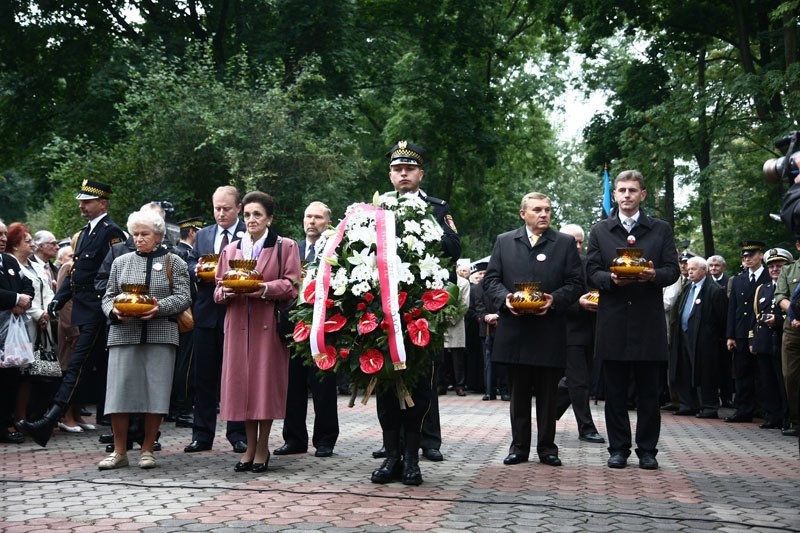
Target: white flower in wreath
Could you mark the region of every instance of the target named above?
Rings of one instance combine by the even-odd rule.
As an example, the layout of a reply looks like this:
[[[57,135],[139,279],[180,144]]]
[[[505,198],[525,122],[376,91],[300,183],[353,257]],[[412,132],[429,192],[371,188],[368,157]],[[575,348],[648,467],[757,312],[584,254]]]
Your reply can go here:
[[[438,280],[430,281],[432,280],[426,280],[425,284],[427,289],[442,289],[444,288],[444,284],[442,281]]]
[[[422,219],[421,225],[422,233],[421,232],[422,239],[426,242],[437,242],[441,240],[444,234],[444,233],[439,224],[430,218]]]
[[[331,281],[331,288],[334,292],[334,296],[342,296],[346,292],[348,285],[348,274],[346,268],[340,268],[336,270],[336,271]]]
[[[412,248],[413,252],[418,255],[421,256],[425,253],[426,249],[425,243],[421,240],[417,240],[414,244]]]
[[[416,280],[412,271],[410,263],[402,262],[398,256],[397,261],[397,273],[399,282],[407,284],[413,284]]]
[[[374,275],[373,270],[370,266],[365,264],[361,264],[354,267],[351,272],[349,278],[352,283],[356,283],[364,281],[368,282],[374,280]]]
[[[395,208],[399,205],[398,199],[393,195],[381,195],[378,200],[380,206],[386,209],[390,209]]]
[[[413,235],[409,234],[404,236],[403,236],[400,242],[406,249],[413,250],[415,243],[419,242],[418,238]]]
[[[363,296],[363,295],[371,290],[371,287],[369,283],[365,281],[358,283],[354,284],[351,288],[351,292],[354,296],[359,297]]]
[[[423,279],[436,279],[438,272],[441,268],[439,260],[437,257],[430,254],[426,254],[419,262],[420,276]]]
[[[360,265],[365,264],[371,266],[373,269],[377,262],[375,253],[370,253],[370,248],[371,247],[367,246],[358,251],[354,251],[351,255],[347,257],[347,261],[352,265]]]
[[[403,226],[406,234],[410,233],[416,235],[420,235],[423,231],[423,227],[417,221],[413,220],[407,220],[403,222]]]
[[[376,242],[376,234],[375,230],[368,227],[362,226],[355,228],[348,232],[348,236],[352,242],[361,242],[367,247],[369,247]]]

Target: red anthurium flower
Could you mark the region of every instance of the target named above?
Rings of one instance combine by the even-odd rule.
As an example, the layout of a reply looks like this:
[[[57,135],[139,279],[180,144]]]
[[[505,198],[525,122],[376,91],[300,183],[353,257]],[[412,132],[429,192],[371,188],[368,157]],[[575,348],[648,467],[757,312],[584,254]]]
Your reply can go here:
[[[444,307],[447,303],[449,298],[449,293],[442,289],[428,290],[422,295],[423,307],[427,310],[432,312],[437,311]]]
[[[422,319],[412,320],[407,327],[410,339],[413,344],[422,347],[426,347],[430,340],[430,333],[428,327],[428,321],[424,318]]]
[[[404,291],[400,291],[398,295],[398,309],[403,307],[406,301],[407,296],[407,292]]]
[[[383,331],[388,331],[389,327],[389,322],[385,317],[380,324],[381,329],[385,330]]]
[[[304,323],[306,322],[300,321],[295,326],[293,333],[293,338],[295,342],[302,342],[308,339],[310,335],[311,328]]]
[[[326,353],[322,354],[316,354],[314,357],[316,365],[322,370],[328,370],[332,368],[336,362],[336,358],[337,352],[335,347],[329,345],[324,348]]]
[[[422,310],[418,308],[413,308],[411,311],[412,316],[415,318],[417,318],[421,316],[422,312]]]
[[[350,350],[346,348],[343,348],[339,350],[339,354],[342,359],[346,359],[348,358],[350,354]]]
[[[324,331],[328,333],[337,331],[344,327],[347,322],[346,318],[341,315],[341,313],[337,313],[332,316],[327,318],[324,324]]]
[[[304,298],[307,303],[313,304],[315,300],[316,280],[312,280],[304,290]]]
[[[357,310],[361,311],[365,310],[367,306],[364,302],[361,302],[357,304]]]
[[[407,312],[403,314],[403,318],[404,322],[409,323],[413,318],[413,317],[412,313],[408,312]]]
[[[360,356],[359,360],[360,362],[360,369],[366,374],[374,374],[382,369],[384,362],[384,356],[378,349],[371,349]]]
[[[367,312],[359,320],[357,324],[357,329],[360,334],[364,335],[370,333],[378,327],[377,318],[373,313]]]
[[[366,302],[370,303],[374,301],[375,296],[372,293],[366,292],[363,297]]]
[[[334,301],[331,299],[326,299],[325,302],[325,306],[326,308],[330,308],[334,306]]]

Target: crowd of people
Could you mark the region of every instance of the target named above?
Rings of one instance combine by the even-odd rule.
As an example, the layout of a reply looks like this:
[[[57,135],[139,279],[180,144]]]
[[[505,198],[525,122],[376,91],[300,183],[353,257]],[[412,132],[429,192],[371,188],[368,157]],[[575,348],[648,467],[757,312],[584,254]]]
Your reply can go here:
[[[551,228],[551,199],[541,193],[527,193],[520,203],[521,227],[498,236],[490,256],[479,261],[460,260],[460,241],[447,204],[422,192],[425,150],[403,141],[389,151],[390,179],[395,192],[420,196],[444,231],[443,252],[455,262],[451,279],[457,286],[463,317],[454,317],[442,347],[432,350],[430,368],[409,393],[414,405],[401,409],[393,391],[377,394],[377,413],[384,445],[371,455],[385,460],[370,476],[374,483],[422,484],[418,458],[444,460],[437,398],[452,389],[459,397],[476,392],[485,401],[510,401],[511,441],[505,465],[515,465],[529,461],[535,418],[538,461],[557,468],[562,462],[556,442],[556,422],[571,405],[581,442],[605,444],[590,411],[590,399],[604,400],[609,468],[624,468],[633,450],[642,469],[655,469],[662,413],[718,419],[720,408],[734,408],[726,423],[760,422],[760,427],[798,436],[800,325],[800,266],[789,251],[752,240],[742,241],[742,272],[729,276],[722,256],[699,257],[687,250],[679,255],[671,227],[640,208],[647,194],[641,173],[624,171],[614,181],[615,210],[592,228],[585,248],[583,228],[572,224]],[[310,442],[317,457],[331,457],[338,438],[337,392],[350,394],[347,383],[319,374],[291,355],[293,349],[278,333],[279,310],[297,300],[306,263],[318,261],[318,240],[334,217],[324,202],[310,202],[303,215],[304,238],[296,243],[273,230],[275,200],[265,192],[251,191],[241,198],[237,188],[221,185],[211,197],[215,224],[204,226],[200,217],[180,221],[180,242],[169,242],[163,208],[153,202],[130,214],[124,231],[107,215],[112,191],[109,184],[84,179],[76,198],[87,225],[62,245],[48,230],[32,233],[24,223],[0,224],[0,320],[24,315],[32,345],[55,344],[63,376],[46,380],[19,368],[0,368],[0,442],[21,444],[27,436],[45,447],[55,430],[75,434],[110,426],[112,432],[99,435],[108,455],[97,464],[102,471],[126,467],[134,441],[140,444],[138,467],[154,469],[163,420],[192,429],[185,453],[212,450],[218,416],[226,422],[226,437],[238,458],[234,472],[266,472],[271,458],[268,441],[274,420],[283,420],[283,444],[273,451],[274,455],[304,454],[309,448],[307,413],[310,398],[315,415]],[[244,259],[262,275],[257,288],[242,292],[222,283],[223,274]],[[148,311],[131,317],[115,305],[115,297],[143,285],[154,303]],[[621,275],[608,268],[621,248],[640,248],[648,264],[634,275]],[[531,314],[520,311],[514,301],[515,285],[526,280],[539,283],[544,304]],[[218,264],[213,280],[197,275],[207,261]],[[96,424],[87,423],[85,405],[95,405]],[[189,309],[194,327],[183,330],[179,324]],[[631,408],[638,412],[634,435],[628,418]]]

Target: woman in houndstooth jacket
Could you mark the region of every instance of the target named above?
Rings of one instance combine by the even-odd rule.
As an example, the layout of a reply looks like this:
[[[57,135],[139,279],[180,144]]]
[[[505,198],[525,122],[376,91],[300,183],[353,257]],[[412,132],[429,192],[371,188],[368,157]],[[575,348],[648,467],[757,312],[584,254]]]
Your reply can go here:
[[[126,453],[129,413],[145,413],[145,433],[139,464],[140,468],[154,468],[156,464],[152,450],[163,415],[168,412],[176,351],[179,335],[176,315],[191,305],[188,269],[184,261],[160,246],[166,230],[164,220],[155,211],[137,211],[129,216],[127,227],[136,247],[136,252],[122,255],[114,260],[102,304],[103,311],[110,319],[108,337],[109,357],[105,413],[111,414],[115,451],[97,466],[102,470],[113,469],[129,465]],[[122,292],[122,283],[149,285],[149,295],[157,300],[154,309],[138,317],[127,317],[120,314],[114,306],[113,298]]]

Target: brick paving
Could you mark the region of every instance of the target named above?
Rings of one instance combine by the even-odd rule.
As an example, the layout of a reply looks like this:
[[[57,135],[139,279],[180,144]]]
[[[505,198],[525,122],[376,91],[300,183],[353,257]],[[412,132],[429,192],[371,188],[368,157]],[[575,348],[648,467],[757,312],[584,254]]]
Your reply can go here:
[[[129,453],[132,467],[102,472],[95,465],[105,455],[94,431],[81,434],[56,433],[46,449],[29,442],[19,445],[0,445],[0,532],[59,530],[84,533],[108,531],[174,532],[183,531],[299,531],[310,532],[465,531],[486,532],[725,531],[800,531],[800,462],[797,438],[782,437],[779,431],[759,429],[757,423],[735,424],[663,414],[658,471],[638,470],[635,457],[626,470],[607,469],[605,446],[580,442],[571,410],[559,421],[557,442],[564,467],[554,468],[533,462],[512,466],[502,465],[510,439],[508,402],[481,400],[481,394],[440,396],[445,462],[420,461],[425,482],[419,487],[371,484],[368,476],[381,463],[369,454],[381,445],[373,398],[367,406],[346,407],[348,398],[339,397],[341,434],[332,458],[314,458],[312,446],[307,454],[271,458],[269,471],[262,475],[232,472],[238,458],[225,440],[223,423],[213,451],[186,455],[183,451],[192,431],[164,424],[156,470],[138,469],[138,447]],[[605,434],[601,404],[591,408],[601,434]],[[282,444],[280,423],[274,424],[270,449]],[[309,411],[309,428],[313,421],[313,409]]]

